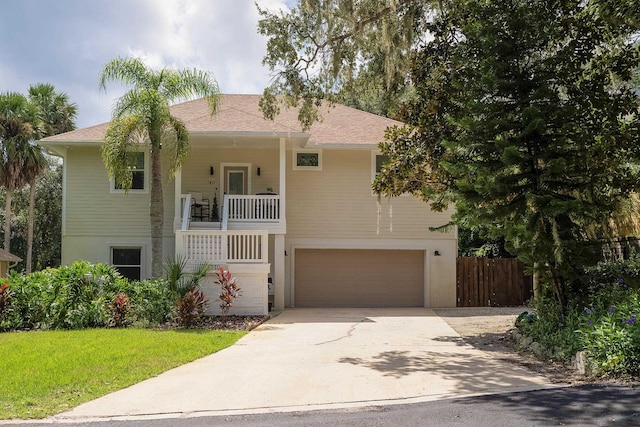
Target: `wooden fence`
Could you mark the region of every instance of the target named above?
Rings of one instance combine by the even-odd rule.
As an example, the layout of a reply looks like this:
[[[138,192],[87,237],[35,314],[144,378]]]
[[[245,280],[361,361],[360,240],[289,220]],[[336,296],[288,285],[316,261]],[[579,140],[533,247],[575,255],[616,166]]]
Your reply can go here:
[[[531,276],[525,276],[523,263],[515,259],[468,257],[458,257],[457,262],[457,307],[481,307],[514,306],[522,305],[533,296],[533,282]]]

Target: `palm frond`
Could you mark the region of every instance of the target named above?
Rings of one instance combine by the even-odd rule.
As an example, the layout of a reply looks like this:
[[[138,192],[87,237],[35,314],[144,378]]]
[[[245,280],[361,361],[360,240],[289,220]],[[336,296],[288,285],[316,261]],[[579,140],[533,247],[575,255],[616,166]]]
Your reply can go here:
[[[149,83],[150,77],[154,72],[141,61],[135,58],[125,58],[119,57],[110,61],[104,66],[99,78],[99,88],[106,91],[106,83],[110,81],[114,81],[141,87],[147,87]]]
[[[190,136],[185,124],[180,120],[170,115],[168,125],[164,133],[164,137],[171,161],[169,171],[169,175],[173,177],[185,162],[190,150]]]
[[[104,162],[110,178],[114,179],[120,183],[126,191],[131,188],[132,182],[132,170],[134,166],[134,158],[133,153],[139,150],[140,146],[146,135],[146,124],[143,116],[137,115],[129,115],[120,118],[114,119],[109,125],[106,131],[104,143],[101,148]]]
[[[222,95],[218,83],[211,73],[195,69],[187,69],[178,71],[170,70],[164,70],[161,92],[171,101],[187,100],[198,97],[206,98],[210,108],[211,115],[216,114]]]
[[[188,284],[185,279],[187,259],[183,256],[177,256],[175,260],[172,260],[167,256],[164,267],[164,277],[167,282],[169,289],[174,293],[182,295],[188,288]]]
[[[49,136],[70,131],[75,129],[75,122],[77,114],[77,105],[70,102],[67,94],[56,92],[54,85],[44,83],[40,83],[35,85],[31,85],[28,92],[29,101],[35,105],[40,111],[41,118],[43,122],[42,136]]]
[[[190,285],[199,286],[200,281],[205,277],[206,277],[209,272],[213,266],[205,261],[200,261],[196,266],[195,271],[191,274],[190,281]]]

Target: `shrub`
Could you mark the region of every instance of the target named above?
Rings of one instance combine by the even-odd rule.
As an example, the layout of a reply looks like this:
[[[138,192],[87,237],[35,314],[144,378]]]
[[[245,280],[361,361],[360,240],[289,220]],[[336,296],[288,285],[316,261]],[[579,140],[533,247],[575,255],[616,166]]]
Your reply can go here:
[[[180,325],[184,327],[191,327],[198,323],[203,317],[208,306],[208,301],[203,292],[198,286],[191,285],[188,292],[177,300],[177,306],[178,308],[177,319]]]
[[[222,287],[218,298],[222,301],[220,305],[222,312],[222,316],[226,316],[232,306],[235,299],[241,295],[241,290],[237,285],[237,281],[235,277],[232,277],[230,272],[222,267],[216,272],[216,279],[215,284],[218,284]]]
[[[144,282],[132,281],[127,281],[120,284],[117,292],[123,292],[129,296],[132,307],[131,320],[137,324],[142,325],[150,325],[163,323],[173,318],[175,314],[175,296],[170,290],[166,281],[162,280],[149,280]]]
[[[582,296],[575,295],[564,317],[560,313],[555,299],[548,297],[539,298],[534,304],[537,316],[522,316],[517,324],[518,328],[525,334],[539,343],[547,356],[557,356],[561,349],[562,359],[568,359],[578,351],[584,351],[590,363],[597,373],[616,376],[640,376],[640,291],[627,284],[624,279],[619,279],[607,284],[595,283],[585,288]]]
[[[571,307],[563,318],[556,298],[552,296],[542,296],[530,304],[535,311],[535,315],[531,313],[521,319],[516,325],[524,334],[530,337],[541,345],[545,356],[567,360],[581,349],[580,341],[575,331],[578,327],[580,314],[579,310]]]
[[[109,326],[116,327],[122,327],[126,326],[131,323],[130,314],[132,310],[129,298],[125,293],[119,292],[113,299],[109,305],[110,315]]]
[[[580,326],[578,330],[584,350],[597,370],[607,374],[620,375],[640,375],[640,294],[627,285],[622,278],[606,287],[600,286],[593,292],[588,305],[583,309]]]
[[[6,283],[0,284],[0,330],[3,330],[9,324],[5,325],[4,320],[8,315],[10,309],[9,306],[9,302],[11,298],[12,294],[11,289],[10,291],[8,282],[4,282]]]
[[[176,319],[179,324],[185,327],[191,327],[201,319],[209,305],[208,300],[202,291],[199,286],[200,281],[207,275],[211,268],[210,264],[203,262],[198,265],[195,272],[186,272],[187,259],[183,258],[179,258],[174,261],[170,261],[165,264],[165,277],[169,290],[177,297],[176,302],[177,310]]]
[[[593,290],[602,287],[606,287],[622,278],[625,284],[630,287],[636,289],[640,288],[640,253],[636,252],[632,252],[628,260],[605,260],[598,263],[592,267],[584,268],[584,282]]]
[[[76,329],[90,327],[103,327],[112,323],[113,310],[109,307],[120,292],[128,296],[127,304],[130,310],[125,318],[127,322],[137,322],[141,324],[156,324],[164,322],[171,318],[175,312],[175,298],[165,281],[131,282],[124,278],[111,266],[100,264],[93,265],[83,261],[77,261],[71,265],[42,271],[25,276],[13,273],[9,279],[9,288],[12,294],[11,309],[2,324],[3,329]]]
[[[196,266],[196,271],[190,273],[186,271],[187,261],[185,258],[179,257],[174,261],[168,260],[164,267],[166,281],[170,290],[181,297],[190,291],[192,286],[199,286],[200,281],[207,275],[211,268],[211,265],[205,262],[202,262]]]

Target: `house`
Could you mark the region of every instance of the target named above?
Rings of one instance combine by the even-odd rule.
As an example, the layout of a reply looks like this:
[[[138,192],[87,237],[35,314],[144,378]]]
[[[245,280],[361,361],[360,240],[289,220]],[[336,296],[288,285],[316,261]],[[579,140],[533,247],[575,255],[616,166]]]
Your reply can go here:
[[[244,293],[231,313],[266,313],[268,300],[277,311],[289,307],[334,306],[403,306],[452,307],[456,305],[456,278],[457,231],[433,232],[428,228],[448,223],[452,212],[432,212],[425,203],[407,194],[393,199],[377,198],[370,186],[383,161],[376,144],[383,139],[385,128],[401,123],[341,105],[322,110],[323,121],[302,132],[294,109],[285,110],[273,121],[265,120],[258,106],[260,95],[224,95],[219,112],[212,118],[204,99],[171,106],[174,115],[183,120],[191,134],[191,154],[173,181],[168,179],[165,161],[163,192],[165,206],[164,255],[187,257],[191,266],[201,260],[227,267],[237,278]],[[42,139],[41,145],[64,160],[62,242],[62,263],[67,264],[79,259],[113,264],[127,277],[144,279],[150,276],[149,175],[149,154],[146,147],[140,146],[139,162],[134,172],[134,188],[125,195],[107,175],[99,150],[107,123]],[[205,287],[211,297],[216,298],[212,277]],[[219,209],[213,213],[214,198]]]
[[[0,278],[8,276],[8,272],[11,265],[20,262],[21,258],[18,257],[5,250],[0,249]]]

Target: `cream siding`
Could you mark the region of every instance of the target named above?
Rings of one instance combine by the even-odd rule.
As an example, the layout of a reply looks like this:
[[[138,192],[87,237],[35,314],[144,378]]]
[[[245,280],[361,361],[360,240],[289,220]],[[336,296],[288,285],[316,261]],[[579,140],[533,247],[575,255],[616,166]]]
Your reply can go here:
[[[148,190],[141,194],[131,191],[128,195],[111,192],[110,181],[103,163],[99,148],[85,147],[76,147],[66,150],[65,163],[65,209],[62,242],[62,264],[68,264],[81,259],[92,262],[111,263],[111,247],[141,247],[143,263],[142,277],[150,277],[151,249],[149,218],[149,181],[145,182]],[[163,259],[168,255],[173,256],[175,240],[173,230],[174,183],[168,180],[168,173],[165,162],[163,173],[163,193],[165,209],[164,228],[164,250]]]
[[[284,304],[291,307],[295,293],[294,259],[295,248],[425,250],[425,303],[429,306],[455,306],[455,275],[456,239],[455,230],[446,233],[432,232],[427,229],[448,223],[451,212],[432,212],[424,202],[410,196],[379,200],[371,191],[371,151],[364,149],[323,149],[322,171],[293,170],[293,151],[290,147],[286,152],[286,219]],[[66,217],[63,241],[63,263],[68,264],[77,259],[85,259],[95,262],[110,262],[110,248],[114,246],[142,246],[145,263],[143,274],[147,277],[150,271],[149,192],[125,194],[110,193],[110,183],[98,148],[68,148],[65,161],[66,175]],[[191,153],[181,171],[182,193],[190,191],[199,192],[211,200],[217,190],[219,209],[222,214],[222,163],[250,164],[250,194],[266,192],[269,187],[279,194],[279,141],[266,139],[250,146],[216,147],[216,140],[197,136],[193,140]],[[173,255],[174,245],[173,223],[175,182],[168,180],[165,161],[164,180],[165,225],[165,255]],[[270,275],[274,278],[276,257],[273,236],[270,236]],[[209,171],[213,165],[215,171],[213,177]],[[442,256],[433,256],[436,249]],[[262,174],[257,175],[258,166]]]
[[[214,191],[217,195],[219,208],[221,211],[223,194],[222,183],[222,177],[223,171],[221,165],[225,163],[233,163],[250,164],[250,194],[266,192],[269,187],[279,194],[279,165],[278,150],[275,144],[265,141],[271,147],[239,148],[230,148],[193,146],[189,157],[185,163],[182,172],[182,193],[193,192],[201,192],[205,198],[212,199]],[[215,174],[210,176],[210,169],[213,165]],[[258,166],[261,170],[260,176],[256,175]]]
[[[445,233],[429,231],[429,227],[436,227],[449,223],[451,212],[432,212],[425,203],[411,196],[404,196],[391,199],[382,198],[379,204],[377,196],[373,195],[371,189],[371,152],[366,150],[323,150],[323,171],[301,171],[292,169],[292,154],[287,154],[287,238],[359,239],[455,239],[455,231]]]
[[[68,150],[65,161],[66,175],[66,209],[65,236],[150,236],[149,217],[149,204],[150,196],[148,190],[143,193],[131,191],[127,194],[111,192],[109,179],[98,148],[84,148],[76,147]],[[163,175],[163,192],[165,208],[164,236],[173,236],[173,221],[174,191],[173,182],[168,180],[166,166]]]

